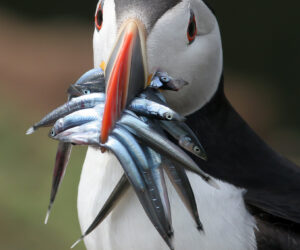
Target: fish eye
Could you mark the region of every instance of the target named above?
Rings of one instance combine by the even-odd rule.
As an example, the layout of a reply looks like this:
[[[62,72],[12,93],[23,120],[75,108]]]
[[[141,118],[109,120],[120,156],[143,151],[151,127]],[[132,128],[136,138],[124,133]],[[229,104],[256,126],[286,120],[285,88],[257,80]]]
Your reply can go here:
[[[197,34],[197,28],[195,16],[192,10],[191,13],[191,14],[188,27],[187,32],[187,36],[189,43],[189,44],[193,43]]]
[[[166,116],[165,116],[167,120],[172,120],[173,119],[173,115],[169,113],[166,113]]]
[[[97,31],[100,31],[102,27],[103,21],[103,10],[101,5],[100,3],[95,17],[95,25],[97,29]]]
[[[90,94],[90,90],[86,89],[84,90],[83,91],[83,92],[85,95]]]
[[[164,83],[168,83],[170,80],[167,76],[163,76],[159,79]]]
[[[54,128],[52,128],[50,133],[52,137],[53,136],[54,137],[55,136],[55,132]]]
[[[194,150],[196,153],[200,153],[201,150],[200,149],[197,145],[196,147],[195,145]]]

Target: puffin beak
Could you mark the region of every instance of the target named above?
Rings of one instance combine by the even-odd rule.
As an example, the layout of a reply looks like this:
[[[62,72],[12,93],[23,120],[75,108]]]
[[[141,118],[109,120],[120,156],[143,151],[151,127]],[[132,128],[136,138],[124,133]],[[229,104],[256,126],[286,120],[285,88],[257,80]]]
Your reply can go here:
[[[129,102],[147,86],[147,80],[148,76],[146,54],[146,33],[144,25],[139,20],[131,19],[125,22],[120,29],[119,35],[117,41],[111,54],[105,69],[106,87],[106,102],[103,115],[101,135],[100,141],[104,144],[107,141],[108,137],[116,122],[120,117],[122,112]]]

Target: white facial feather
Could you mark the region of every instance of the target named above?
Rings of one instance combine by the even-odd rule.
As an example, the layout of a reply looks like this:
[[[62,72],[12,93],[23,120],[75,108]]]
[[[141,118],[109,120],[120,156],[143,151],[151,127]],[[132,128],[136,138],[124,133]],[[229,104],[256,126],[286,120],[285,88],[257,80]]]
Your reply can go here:
[[[169,105],[177,111],[183,114],[189,114],[197,110],[210,100],[218,86],[223,67],[222,49],[221,40],[218,24],[216,19],[209,9],[200,1],[191,1],[190,5],[195,15],[197,24],[197,35],[195,40],[192,44],[188,44],[187,32],[190,16],[190,9],[187,1],[183,1],[168,12],[158,21],[147,39],[148,56],[150,71],[159,65],[160,69],[167,72],[173,77],[181,77],[190,84],[177,92],[166,91],[165,94]]]
[[[94,54],[94,66],[95,68],[99,68],[102,61],[107,62],[114,45],[115,44],[118,32],[117,29],[117,24],[115,10],[115,5],[114,1],[110,0],[105,0],[105,3],[103,9],[103,23],[102,27],[100,31],[97,31],[97,29],[95,29],[94,34],[93,44]],[[98,5],[97,8],[98,10]]]

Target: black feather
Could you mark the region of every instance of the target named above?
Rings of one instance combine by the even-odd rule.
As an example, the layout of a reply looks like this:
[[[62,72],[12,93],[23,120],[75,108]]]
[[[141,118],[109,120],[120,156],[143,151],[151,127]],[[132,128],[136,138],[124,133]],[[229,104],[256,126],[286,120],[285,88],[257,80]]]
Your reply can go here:
[[[191,155],[193,158],[203,170],[215,177],[247,190],[245,197],[246,202],[270,214],[296,223],[300,223],[300,168],[275,152],[260,138],[256,134],[246,123],[233,108],[228,101],[225,96],[223,88],[223,76],[219,88],[212,100],[200,110],[188,117],[187,122],[201,141],[205,148],[208,158],[207,162],[202,161]]]

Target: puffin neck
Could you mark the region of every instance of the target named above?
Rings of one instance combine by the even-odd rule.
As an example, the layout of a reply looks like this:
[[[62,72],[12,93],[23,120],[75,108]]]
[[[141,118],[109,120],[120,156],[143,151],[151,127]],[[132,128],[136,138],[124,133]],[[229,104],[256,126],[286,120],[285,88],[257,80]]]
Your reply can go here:
[[[217,91],[211,101],[198,111],[187,117],[187,123],[195,133],[206,150],[208,161],[204,162],[191,155],[191,156],[204,171],[213,176],[236,186],[247,190],[245,198],[249,203],[279,217],[292,220],[296,222],[300,223],[300,217],[296,210],[300,208],[300,185],[299,181],[300,175],[300,168],[275,152],[253,131],[234,109],[229,102],[224,94],[223,81],[223,76]],[[289,207],[284,208],[279,204],[289,204]]]

